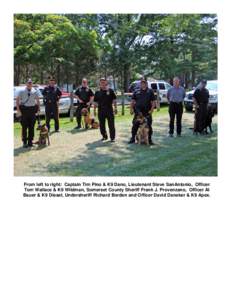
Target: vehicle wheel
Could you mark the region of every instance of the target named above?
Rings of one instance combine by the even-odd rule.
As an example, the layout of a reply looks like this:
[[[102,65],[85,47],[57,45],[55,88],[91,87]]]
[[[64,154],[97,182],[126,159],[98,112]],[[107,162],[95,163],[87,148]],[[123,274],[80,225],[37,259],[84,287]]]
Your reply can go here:
[[[193,107],[191,106],[185,105],[185,110],[188,112],[192,112],[193,111]]]

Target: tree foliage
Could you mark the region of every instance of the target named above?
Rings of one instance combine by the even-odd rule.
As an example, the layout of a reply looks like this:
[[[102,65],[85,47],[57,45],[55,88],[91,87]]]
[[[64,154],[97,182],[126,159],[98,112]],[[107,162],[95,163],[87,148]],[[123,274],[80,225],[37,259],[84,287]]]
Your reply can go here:
[[[41,83],[45,80],[48,73],[57,76],[59,83],[73,83],[78,84],[83,75],[92,78],[94,82],[101,76],[111,76],[113,80],[118,82],[118,87],[126,91],[131,80],[137,79],[140,75],[160,79],[171,80],[175,75],[180,76],[186,86],[192,86],[199,78],[215,79],[217,75],[217,16],[213,14],[78,14],[59,15],[44,14],[17,14],[14,19],[15,43],[14,48],[15,70],[15,83],[19,84],[29,76]]]

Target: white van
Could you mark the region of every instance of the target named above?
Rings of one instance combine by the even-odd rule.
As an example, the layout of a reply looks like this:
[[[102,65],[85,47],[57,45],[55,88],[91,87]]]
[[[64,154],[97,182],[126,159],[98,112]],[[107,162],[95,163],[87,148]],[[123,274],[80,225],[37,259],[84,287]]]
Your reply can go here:
[[[167,96],[167,92],[170,87],[171,89],[171,85],[165,81],[161,80],[158,80],[150,81],[148,79],[147,84],[148,82],[148,87],[152,89],[155,92],[153,93],[158,93],[160,103],[168,103]],[[132,93],[137,90],[140,89],[140,80],[136,81],[135,81],[130,85],[129,90],[129,92]]]

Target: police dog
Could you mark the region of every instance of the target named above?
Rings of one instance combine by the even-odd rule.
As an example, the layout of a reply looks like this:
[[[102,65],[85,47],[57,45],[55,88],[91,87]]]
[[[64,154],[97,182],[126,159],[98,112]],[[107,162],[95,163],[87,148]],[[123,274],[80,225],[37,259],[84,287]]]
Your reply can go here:
[[[137,143],[141,145],[142,144],[149,145],[149,128],[147,122],[147,120],[141,112],[140,112],[137,117],[135,121],[139,123],[139,126],[136,137]]]
[[[90,127],[90,128],[94,129],[98,129],[99,127],[99,123],[95,121],[95,119],[90,117],[90,114],[87,108],[83,108],[81,111],[81,113],[84,119],[84,128],[87,129]]]
[[[37,144],[39,146],[46,146],[48,141],[48,145],[50,145],[50,141],[48,132],[48,128],[47,128],[46,124],[41,125],[40,123],[36,129],[40,131],[39,136],[39,140],[36,142],[34,143]]]
[[[210,132],[211,133],[213,132],[212,127],[212,120],[215,114],[215,111],[214,111],[212,106],[209,104],[207,108],[207,112],[205,126],[204,130],[205,134],[208,134],[208,127]]]

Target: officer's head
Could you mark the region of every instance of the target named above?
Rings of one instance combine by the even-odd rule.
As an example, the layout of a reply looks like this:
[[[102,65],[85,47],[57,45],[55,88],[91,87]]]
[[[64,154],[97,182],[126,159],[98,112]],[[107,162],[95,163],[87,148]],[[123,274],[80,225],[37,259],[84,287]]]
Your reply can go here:
[[[201,88],[205,88],[207,84],[207,81],[205,80],[201,80],[200,85]]]
[[[141,79],[140,83],[141,85],[141,89],[144,90],[147,88],[147,81],[145,79]]]
[[[27,88],[30,89],[32,88],[33,83],[31,79],[28,79],[28,80],[26,84]]]
[[[88,82],[86,78],[83,78],[82,81],[82,85],[83,87],[87,87],[88,86]]]
[[[173,80],[173,84],[175,87],[179,87],[180,85],[180,81],[179,77],[174,77]]]
[[[53,87],[54,85],[55,87],[56,82],[54,77],[50,77],[49,80],[49,85]]]
[[[102,89],[106,89],[108,84],[107,80],[105,78],[101,78],[99,82],[100,88]]]

